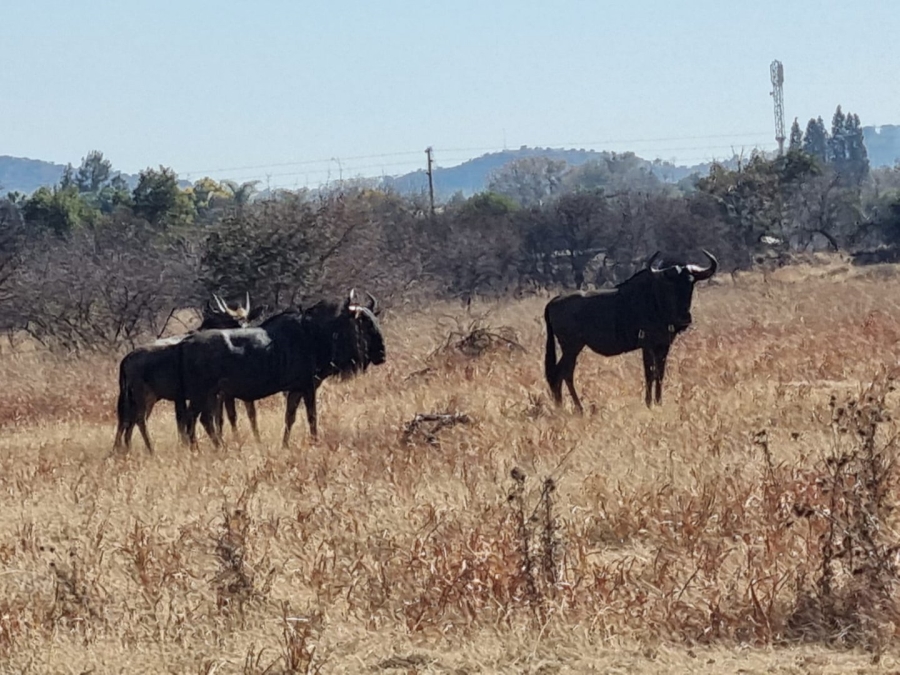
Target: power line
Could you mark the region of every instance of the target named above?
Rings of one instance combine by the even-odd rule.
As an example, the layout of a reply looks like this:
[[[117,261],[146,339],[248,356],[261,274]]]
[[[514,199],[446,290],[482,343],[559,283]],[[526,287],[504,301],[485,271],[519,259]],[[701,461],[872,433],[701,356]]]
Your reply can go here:
[[[329,163],[337,160],[337,156],[333,156],[326,159],[322,159],[295,161],[236,167],[209,169],[185,171],[184,174],[196,174],[219,173],[227,171],[242,171],[281,167],[285,166],[306,165],[321,163]],[[407,156],[418,155],[418,152],[395,152],[378,154],[341,157],[341,161],[346,160],[371,159],[383,157]]]
[[[331,174],[332,167],[323,167],[318,169],[271,173],[265,174],[256,173],[231,176],[236,180],[245,181],[268,176],[270,178],[278,178],[298,176],[319,176]],[[408,167],[412,170],[421,170],[427,174],[427,170],[422,169],[418,162],[412,161],[403,161],[399,162],[373,163],[359,165],[343,166],[342,171],[343,175],[354,174],[365,171],[383,169],[387,167]],[[656,149],[655,154],[704,151],[732,151],[744,146],[736,144],[729,145],[676,147]],[[710,154],[700,156],[693,154],[688,157],[675,157],[679,162],[700,161],[710,161]],[[458,161],[463,162],[472,158],[465,156],[457,158],[443,158],[448,162]],[[771,141],[766,141],[757,145],[771,145]],[[436,166],[437,169],[443,168],[448,169],[453,167],[446,167]],[[670,161],[664,157],[658,157],[664,161]]]
[[[216,173],[254,171],[294,166],[311,166],[317,164],[329,164],[336,161],[368,160],[381,158],[410,156],[420,156],[421,151],[404,151],[343,157],[339,158],[335,156],[325,158],[230,167],[183,171],[182,175],[207,175]],[[765,137],[765,132],[744,133],[636,139],[612,139],[592,141],[573,141],[554,144],[556,146],[567,146],[572,149],[603,145],[637,144],[659,142],[670,142],[692,140],[708,140],[726,138]],[[437,148],[443,153],[492,152],[503,152],[494,146],[455,148]],[[378,164],[374,166],[398,165],[403,163]],[[410,160],[409,164],[416,163]],[[463,161],[472,157],[466,157]]]

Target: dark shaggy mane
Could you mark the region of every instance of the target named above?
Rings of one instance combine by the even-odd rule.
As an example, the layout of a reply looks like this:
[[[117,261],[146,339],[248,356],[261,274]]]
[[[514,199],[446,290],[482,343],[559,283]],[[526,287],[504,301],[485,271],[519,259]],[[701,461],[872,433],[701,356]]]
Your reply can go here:
[[[272,315],[260,324],[259,327],[264,328],[272,322],[286,316],[300,316],[303,311],[296,308],[289,308],[287,309]]]
[[[650,269],[646,267],[636,272],[627,279],[616,285],[615,288],[618,289],[622,288],[633,283],[639,282],[648,275],[650,274]]]
[[[302,314],[315,318],[331,318],[340,314],[343,308],[343,304],[328,300],[320,300],[304,310]]]

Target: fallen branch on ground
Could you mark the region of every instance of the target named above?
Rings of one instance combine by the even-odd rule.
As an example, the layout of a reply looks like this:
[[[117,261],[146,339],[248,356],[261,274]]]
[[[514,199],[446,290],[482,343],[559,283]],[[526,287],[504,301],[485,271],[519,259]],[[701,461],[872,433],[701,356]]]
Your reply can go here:
[[[414,435],[420,433],[426,443],[434,445],[438,443],[436,434],[442,429],[459,424],[471,424],[471,419],[468,415],[461,413],[418,413],[411,422],[405,423],[402,438],[403,442],[409,444],[413,442]],[[429,430],[424,426],[428,424],[433,424]]]

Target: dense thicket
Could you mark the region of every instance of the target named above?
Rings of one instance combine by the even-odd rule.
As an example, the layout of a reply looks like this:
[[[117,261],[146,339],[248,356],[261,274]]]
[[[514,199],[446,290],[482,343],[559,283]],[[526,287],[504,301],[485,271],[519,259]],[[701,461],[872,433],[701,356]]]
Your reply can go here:
[[[515,161],[495,172],[486,192],[466,198],[458,194],[431,214],[423,195],[402,196],[365,181],[345,181],[318,191],[256,193],[256,184],[202,179],[184,189],[170,168],[146,169],[132,191],[99,151],[87,154],[79,168],[69,167],[58,186],[40,189],[31,195],[10,194],[0,201],[0,329],[21,328],[50,346],[106,348],[135,343],[159,332],[173,308],[201,306],[211,291],[234,297],[249,291],[255,301],[275,309],[360,286],[391,302],[518,292],[540,287],[572,288],[615,283],[630,275],[654,250],[689,256],[701,246],[715,252],[725,270],[746,269],[763,260],[817,247],[848,250],[900,243],[900,167],[870,171],[859,119],[837,108],[829,132],[820,118],[809,121],[804,134],[795,120],[788,153],[775,159],[756,154],[713,166],[709,173],[673,184],[664,181],[629,152],[579,166],[538,158]]]

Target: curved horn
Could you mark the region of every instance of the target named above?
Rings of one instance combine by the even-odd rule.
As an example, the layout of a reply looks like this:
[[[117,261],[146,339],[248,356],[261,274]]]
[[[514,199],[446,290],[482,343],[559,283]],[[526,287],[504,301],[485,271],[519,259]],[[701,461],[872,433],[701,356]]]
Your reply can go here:
[[[710,252],[702,248],[702,252],[706,255],[710,262],[709,266],[705,268],[691,264],[687,265],[687,269],[692,275],[696,281],[699,281],[707,279],[713,276],[717,270],[718,266],[718,261]]]
[[[660,256],[660,251],[656,251],[650,258],[647,262],[647,267],[651,272],[656,273],[660,271],[655,265],[655,264]]]
[[[355,288],[351,288],[347,302],[348,305],[352,305],[356,304],[355,302],[356,290]]]
[[[227,314],[229,313],[227,305],[224,302],[218,295],[214,293],[213,298],[216,304],[216,308],[220,313]]]
[[[377,302],[376,298],[370,293],[367,290],[366,294],[369,299],[369,303],[368,308],[373,314],[377,315],[378,311]]]
[[[248,315],[249,315],[251,307],[250,306],[250,298],[249,291],[247,291],[245,297],[245,310]]]

